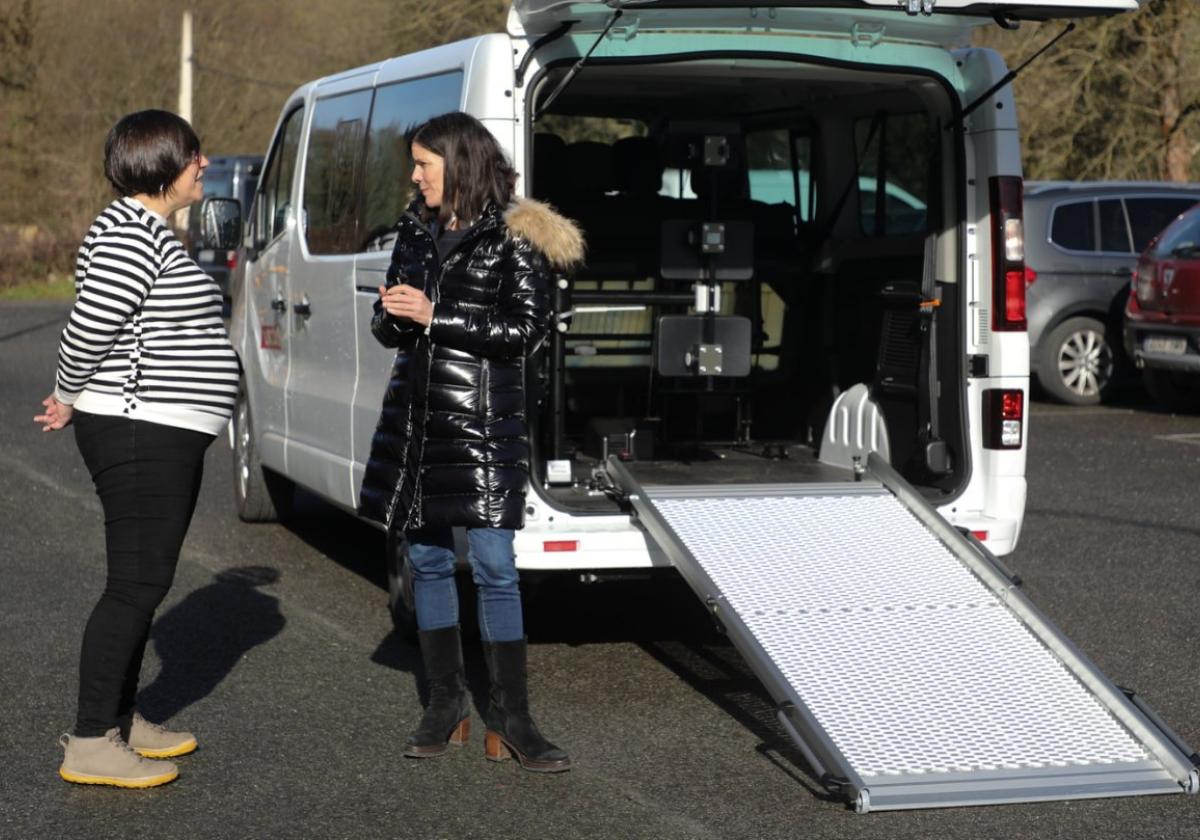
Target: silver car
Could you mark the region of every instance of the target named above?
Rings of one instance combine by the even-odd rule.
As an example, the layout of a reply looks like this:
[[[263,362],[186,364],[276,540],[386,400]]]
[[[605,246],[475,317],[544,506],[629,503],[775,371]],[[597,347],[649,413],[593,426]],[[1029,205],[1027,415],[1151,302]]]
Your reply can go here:
[[[1024,196],[1028,330],[1031,349],[1030,366],[1042,391],[1056,401],[1076,405],[1097,404],[1114,383],[1128,378],[1132,370],[1121,343],[1123,311],[1134,266],[1150,240],[1181,213],[1200,201],[1200,184],[1113,182],[1026,182]]]

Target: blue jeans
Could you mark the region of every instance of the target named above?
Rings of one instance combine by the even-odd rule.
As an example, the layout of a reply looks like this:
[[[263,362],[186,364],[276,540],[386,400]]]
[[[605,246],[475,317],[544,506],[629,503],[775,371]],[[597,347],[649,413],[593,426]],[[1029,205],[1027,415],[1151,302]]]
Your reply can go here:
[[[515,641],[524,637],[519,581],[513,547],[514,531],[510,529],[474,528],[467,530],[468,557],[477,591],[478,620],[482,639],[489,642]],[[408,556],[411,563],[418,630],[427,631],[457,625],[459,620],[459,607],[454,575],[456,557],[451,527],[429,527],[407,532]]]

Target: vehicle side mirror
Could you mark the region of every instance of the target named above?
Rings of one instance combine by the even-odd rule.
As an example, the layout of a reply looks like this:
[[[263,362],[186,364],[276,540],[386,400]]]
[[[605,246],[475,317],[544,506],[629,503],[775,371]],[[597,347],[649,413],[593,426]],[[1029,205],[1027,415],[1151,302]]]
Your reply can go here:
[[[200,211],[200,248],[218,250],[234,250],[240,246],[242,235],[242,219],[240,203],[236,199],[223,197],[208,197],[203,200]]]

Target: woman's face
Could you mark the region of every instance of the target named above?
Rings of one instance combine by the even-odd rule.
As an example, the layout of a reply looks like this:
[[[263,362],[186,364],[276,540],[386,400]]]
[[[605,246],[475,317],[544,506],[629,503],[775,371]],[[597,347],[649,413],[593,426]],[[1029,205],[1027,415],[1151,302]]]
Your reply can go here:
[[[439,208],[443,200],[443,169],[444,159],[418,143],[413,142],[411,150],[414,166],[411,178],[422,194],[426,206],[432,209]]]
[[[202,153],[198,153],[179,176],[174,181],[168,191],[169,202],[178,209],[200,202],[203,198],[203,174],[210,162]]]

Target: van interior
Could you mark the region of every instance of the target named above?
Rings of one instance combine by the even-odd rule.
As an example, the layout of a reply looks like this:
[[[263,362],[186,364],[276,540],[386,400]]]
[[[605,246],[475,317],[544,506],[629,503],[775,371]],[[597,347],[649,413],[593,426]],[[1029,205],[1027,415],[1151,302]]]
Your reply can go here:
[[[655,63],[588,63],[546,108],[568,66],[551,67],[535,83],[532,107],[545,109],[531,125],[528,192],[579,222],[589,243],[586,263],[554,291],[555,325],[541,365],[541,410],[535,414],[534,481],[555,506],[576,512],[613,512],[621,501],[599,466],[613,454],[645,485],[852,481],[850,470],[830,467],[816,459],[824,425],[835,396],[857,383],[866,383],[887,422],[893,467],[936,502],[964,486],[969,470],[964,414],[963,301],[959,294],[962,156],[952,96],[930,76],[739,56]]]

